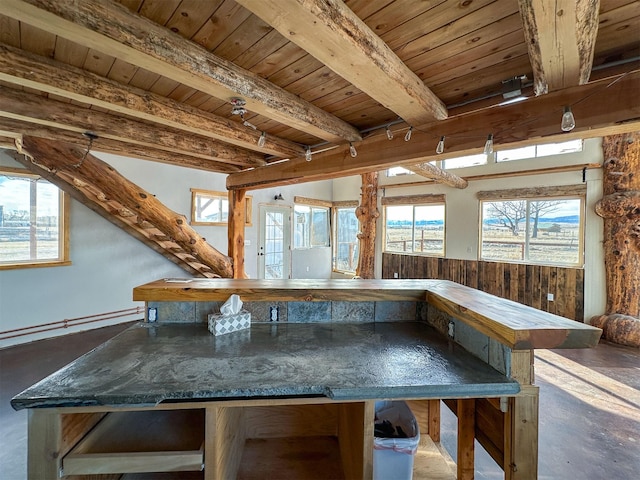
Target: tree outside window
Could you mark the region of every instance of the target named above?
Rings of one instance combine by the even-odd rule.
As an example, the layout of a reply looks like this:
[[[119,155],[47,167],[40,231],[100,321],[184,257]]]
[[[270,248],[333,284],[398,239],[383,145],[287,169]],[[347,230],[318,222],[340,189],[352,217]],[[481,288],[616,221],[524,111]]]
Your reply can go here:
[[[384,251],[422,254],[438,256],[444,256],[445,246],[445,204],[429,204],[427,205],[385,205],[385,240]]]
[[[530,199],[487,201],[482,201],[482,225],[481,260],[504,260],[559,265],[582,265],[582,236],[583,202],[581,198],[568,198],[552,199],[543,198],[539,199]]]

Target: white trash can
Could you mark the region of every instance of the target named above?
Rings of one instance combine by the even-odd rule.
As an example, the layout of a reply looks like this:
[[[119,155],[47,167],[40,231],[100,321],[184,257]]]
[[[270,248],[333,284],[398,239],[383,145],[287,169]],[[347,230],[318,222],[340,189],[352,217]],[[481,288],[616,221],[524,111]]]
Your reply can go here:
[[[375,418],[376,432],[374,436],[373,469],[373,480],[412,480],[414,458],[420,438],[418,423],[405,401],[380,401],[375,403]],[[405,433],[407,438],[398,438],[398,427],[400,427],[400,434]]]

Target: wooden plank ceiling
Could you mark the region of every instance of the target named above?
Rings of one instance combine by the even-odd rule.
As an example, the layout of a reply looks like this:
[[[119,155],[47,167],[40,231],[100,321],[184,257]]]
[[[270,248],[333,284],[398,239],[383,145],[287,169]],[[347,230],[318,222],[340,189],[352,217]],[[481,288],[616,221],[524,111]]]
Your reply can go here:
[[[229,174],[229,188],[254,188],[279,182],[279,172],[292,172],[282,183],[337,177],[348,172],[357,173],[396,163],[410,165],[436,158],[435,147],[440,136],[447,136],[446,154],[480,152],[488,133],[497,144],[521,144],[562,135],[559,126],[563,105],[574,105],[578,126],[567,137],[593,136],[621,129],[639,129],[640,2],[632,0],[345,0],[2,0],[0,23],[0,138],[21,134],[87,146],[86,130],[98,135],[91,149]],[[503,100],[503,83],[516,77],[522,80],[522,93],[530,98],[516,106],[497,107]],[[616,90],[616,110],[591,114],[607,102],[616,74],[627,87]],[[381,154],[363,152],[379,144],[388,124],[394,133],[393,145]],[[245,100],[245,115],[232,114],[232,98]],[[411,127],[413,147],[404,146],[404,136]],[[351,142],[361,154],[354,158],[348,154]],[[305,162],[306,149],[313,151],[313,162]],[[317,166],[326,155],[326,169]]]

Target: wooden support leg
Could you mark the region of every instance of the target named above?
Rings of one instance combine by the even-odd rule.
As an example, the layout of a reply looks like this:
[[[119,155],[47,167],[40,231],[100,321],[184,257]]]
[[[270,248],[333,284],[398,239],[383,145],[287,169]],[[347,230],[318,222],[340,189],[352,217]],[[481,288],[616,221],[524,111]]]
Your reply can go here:
[[[539,400],[539,387],[530,385],[522,385],[520,395],[509,400],[509,410],[505,417],[505,480],[528,480],[537,479],[538,453],[538,422]]]
[[[61,466],[61,449],[62,423],[60,414],[41,409],[28,409],[28,471],[27,475],[29,480],[54,480],[58,479]]]
[[[243,452],[245,440],[244,407],[206,407],[205,449],[205,480],[219,480],[236,478]]]
[[[437,400],[428,400],[428,431],[429,435],[434,442],[440,442],[440,425],[441,417],[440,406],[441,408],[440,400],[436,399]]]
[[[474,451],[475,429],[475,399],[459,399],[457,403],[458,431],[457,452],[457,480],[473,480],[474,476]]]
[[[355,479],[360,480],[371,479],[373,475],[373,447],[375,404],[374,400],[362,402],[341,404],[339,408],[338,433],[342,463],[346,479]]]

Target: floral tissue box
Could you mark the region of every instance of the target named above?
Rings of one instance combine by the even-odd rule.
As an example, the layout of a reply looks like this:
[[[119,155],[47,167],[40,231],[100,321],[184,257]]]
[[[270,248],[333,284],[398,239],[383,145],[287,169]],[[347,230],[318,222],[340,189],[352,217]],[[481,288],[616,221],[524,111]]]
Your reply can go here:
[[[249,328],[251,325],[251,313],[242,309],[239,313],[230,315],[214,314],[208,314],[208,328],[211,333],[217,336]]]

